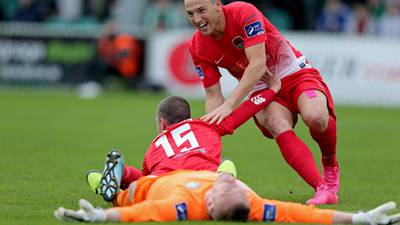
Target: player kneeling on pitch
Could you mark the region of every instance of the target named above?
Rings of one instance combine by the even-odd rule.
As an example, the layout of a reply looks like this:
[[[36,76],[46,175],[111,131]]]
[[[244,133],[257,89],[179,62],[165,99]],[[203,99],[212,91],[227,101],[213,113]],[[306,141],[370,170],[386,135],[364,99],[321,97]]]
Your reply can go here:
[[[373,225],[384,224],[392,224],[400,222],[400,214],[390,215],[386,213],[396,207],[394,202],[387,203],[367,212],[349,213],[326,209],[319,209],[311,205],[307,205],[264,199],[259,196],[245,184],[226,173],[219,174],[208,171],[199,171],[179,170],[157,177],[144,176],[135,182],[127,189],[119,193],[114,200],[115,207],[108,209],[95,208],[87,201],[83,199],[79,200],[80,209],[76,211],[59,207],[54,214],[56,218],[62,221],[101,222],[141,222],[145,221],[216,220],[285,222],[330,224],[334,223],[347,224],[369,224]]]

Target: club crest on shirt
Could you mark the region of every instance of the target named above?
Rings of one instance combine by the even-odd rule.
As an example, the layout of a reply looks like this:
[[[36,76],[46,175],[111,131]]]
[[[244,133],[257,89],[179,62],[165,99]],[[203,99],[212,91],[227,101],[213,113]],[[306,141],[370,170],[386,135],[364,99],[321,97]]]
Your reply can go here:
[[[204,74],[200,66],[196,66],[196,68],[195,69],[200,79],[203,80],[204,76]]]
[[[187,207],[186,203],[182,202],[184,203],[182,203],[175,205],[176,210],[177,214],[177,218],[179,222],[180,221],[187,220]]]
[[[249,38],[257,35],[264,34],[264,30],[260,21],[259,20],[245,26],[244,29],[246,34]]]
[[[233,38],[232,41],[233,45],[237,48],[239,49],[243,49],[244,47],[244,40],[241,36],[237,36]]]

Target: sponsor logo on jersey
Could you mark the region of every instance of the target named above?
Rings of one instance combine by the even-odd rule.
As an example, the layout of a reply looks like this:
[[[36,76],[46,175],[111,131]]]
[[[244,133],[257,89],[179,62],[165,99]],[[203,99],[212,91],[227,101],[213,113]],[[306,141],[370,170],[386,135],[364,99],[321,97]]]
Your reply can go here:
[[[203,80],[204,78],[204,74],[200,66],[196,66],[196,68],[195,68],[197,73],[198,73],[200,79]]]
[[[267,204],[265,204],[264,207],[263,217],[263,221],[265,221],[274,222],[276,217],[276,206]]]
[[[267,100],[259,95],[256,96],[251,98],[251,101],[256,105],[262,104],[262,103],[266,101]]]
[[[237,36],[233,38],[232,41],[233,45],[237,48],[239,49],[243,49],[244,47],[244,40],[241,36]]]
[[[264,30],[260,21],[259,20],[245,26],[245,32],[247,36],[249,38],[254,36],[264,34]]]
[[[182,203],[175,205],[175,206],[177,214],[177,217],[178,221],[188,220],[187,219],[187,207],[186,203]]]

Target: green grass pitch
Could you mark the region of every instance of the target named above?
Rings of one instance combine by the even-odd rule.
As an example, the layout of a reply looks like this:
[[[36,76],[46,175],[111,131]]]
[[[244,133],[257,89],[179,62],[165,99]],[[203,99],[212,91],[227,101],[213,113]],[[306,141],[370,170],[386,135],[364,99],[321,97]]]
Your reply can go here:
[[[78,199],[83,197],[101,207],[110,207],[89,190],[85,181],[85,172],[90,169],[102,169],[105,155],[111,148],[118,148],[124,153],[127,163],[140,167],[145,150],[155,135],[155,106],[163,96],[144,93],[117,93],[104,95],[94,100],[81,100],[71,91],[52,91],[0,89],[0,225],[15,225],[36,224],[44,225],[61,224],[53,218],[53,211],[59,206],[76,209]],[[337,107],[338,125],[338,157],[341,167],[341,178],[340,205],[325,207],[354,211],[361,209],[368,209],[386,201],[393,200],[400,204],[400,108],[391,108]],[[304,202],[313,195],[313,190],[307,186],[283,160],[275,143],[263,137],[252,122],[248,122],[232,136],[223,137],[224,149],[223,156],[231,158],[236,162],[239,177],[264,197],[291,201]],[[296,129],[299,136],[310,146],[319,165],[320,154],[318,148],[310,138],[303,124],[299,123]],[[197,117],[202,115],[202,102],[191,100],[193,116]]]

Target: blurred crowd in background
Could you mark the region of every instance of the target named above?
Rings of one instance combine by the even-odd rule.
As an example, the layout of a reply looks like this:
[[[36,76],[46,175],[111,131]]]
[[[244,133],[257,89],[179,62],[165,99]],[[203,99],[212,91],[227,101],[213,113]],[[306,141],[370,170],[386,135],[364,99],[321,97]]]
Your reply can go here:
[[[101,26],[105,24],[114,24],[113,28],[120,32],[127,28],[136,27],[143,27],[149,30],[163,30],[190,27],[183,10],[183,0],[0,0],[0,22],[14,21],[23,22],[42,22],[50,24],[69,24],[85,26]],[[265,15],[279,29],[284,30],[338,32],[362,35],[373,35],[389,37],[400,37],[400,0],[278,0],[258,1],[249,1],[258,7]],[[223,0],[225,5],[233,0]]]

